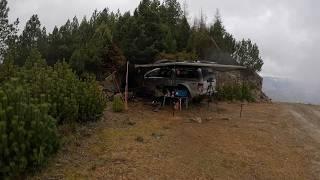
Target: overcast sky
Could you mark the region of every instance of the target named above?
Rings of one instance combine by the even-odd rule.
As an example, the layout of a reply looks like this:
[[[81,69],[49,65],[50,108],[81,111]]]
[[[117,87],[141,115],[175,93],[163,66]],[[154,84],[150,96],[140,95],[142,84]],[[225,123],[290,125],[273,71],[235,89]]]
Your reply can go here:
[[[320,0],[240,0],[187,0],[190,22],[194,16],[200,16],[201,8],[207,17],[208,23],[213,22],[213,17],[217,8],[219,9],[225,26],[228,32],[230,32],[239,40],[243,38],[249,38],[258,44],[263,59],[265,63],[261,74],[265,75],[278,76],[299,79],[307,79],[320,86],[320,75],[320,61],[319,57],[320,49],[319,43],[320,39]],[[140,0],[8,0],[10,9],[9,15],[11,20],[19,18],[23,27],[26,21],[33,14],[38,14],[42,23],[50,32],[55,25],[59,26],[65,23],[68,18],[76,17],[90,16],[94,9],[101,10],[106,7],[115,11],[118,9],[123,12],[128,10],[132,11],[138,4]]]

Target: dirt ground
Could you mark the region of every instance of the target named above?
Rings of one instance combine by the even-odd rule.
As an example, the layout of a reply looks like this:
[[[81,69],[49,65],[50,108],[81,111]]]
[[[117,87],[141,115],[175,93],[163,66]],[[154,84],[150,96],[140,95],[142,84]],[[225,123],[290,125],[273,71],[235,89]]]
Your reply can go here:
[[[131,103],[129,112],[117,114],[108,109],[101,121],[80,127],[75,127],[70,138],[66,138],[63,147],[56,157],[52,159],[46,168],[30,179],[247,179],[320,179],[320,107],[308,105],[290,104],[246,104],[243,108],[243,117],[240,119],[240,103],[222,103],[208,107],[204,104],[200,106],[192,106],[187,110],[175,113],[168,107],[158,112],[153,112],[151,106],[140,103]],[[199,117],[203,120],[201,124],[190,120]]]

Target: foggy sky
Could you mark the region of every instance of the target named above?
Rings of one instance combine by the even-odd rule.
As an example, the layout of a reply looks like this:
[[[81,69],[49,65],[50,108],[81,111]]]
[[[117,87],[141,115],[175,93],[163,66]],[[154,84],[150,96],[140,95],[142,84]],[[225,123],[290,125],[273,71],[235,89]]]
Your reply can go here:
[[[190,23],[194,16],[200,16],[201,9],[206,14],[208,23],[212,23],[215,12],[217,8],[219,9],[225,26],[228,32],[232,33],[238,40],[249,38],[258,44],[263,59],[265,64],[261,73],[262,75],[283,77],[302,80],[307,80],[313,86],[320,85],[320,69],[320,58],[319,60],[320,47],[318,43],[320,38],[320,1],[316,0],[244,0],[240,1],[234,0],[187,0]],[[32,14],[38,14],[42,23],[50,33],[55,25],[60,26],[65,23],[67,19],[71,19],[76,15],[80,20],[84,15],[90,16],[94,9],[101,10],[106,7],[115,11],[118,9],[122,12],[130,10],[132,12],[137,6],[140,0],[8,0],[10,9],[9,15],[11,20],[19,18],[21,22],[21,29],[25,24],[26,20],[30,18]]]

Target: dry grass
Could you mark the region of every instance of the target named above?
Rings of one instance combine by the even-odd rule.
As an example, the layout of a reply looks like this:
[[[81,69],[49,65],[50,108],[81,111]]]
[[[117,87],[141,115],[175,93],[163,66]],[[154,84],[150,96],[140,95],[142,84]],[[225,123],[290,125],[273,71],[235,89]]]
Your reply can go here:
[[[218,114],[214,105],[209,108],[205,105],[192,107],[189,111],[177,112],[174,118],[170,108],[162,110],[157,113],[153,112],[151,107],[138,103],[130,104],[130,109],[129,113],[116,114],[107,109],[103,120],[77,129],[75,134],[44,171],[39,173],[35,178],[41,179],[46,178],[69,179],[196,179],[317,179],[311,161],[317,154],[314,150],[320,147],[292,121],[292,117],[286,109],[286,105],[278,104],[250,104],[245,106],[243,119],[239,117],[240,105],[224,103],[220,104]],[[202,124],[190,123],[189,119],[194,117],[201,117],[204,122]],[[137,142],[137,137],[143,138]]]

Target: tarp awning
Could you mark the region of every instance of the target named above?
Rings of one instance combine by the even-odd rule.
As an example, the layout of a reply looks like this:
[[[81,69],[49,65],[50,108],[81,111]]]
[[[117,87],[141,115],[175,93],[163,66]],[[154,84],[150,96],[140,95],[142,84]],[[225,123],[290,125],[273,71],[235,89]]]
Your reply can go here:
[[[227,65],[212,63],[191,62],[190,62],[171,62],[167,63],[159,63],[151,64],[135,65],[135,68],[150,68],[169,67],[204,67],[211,68],[218,71],[224,71],[239,70],[243,70],[247,69],[247,68],[243,66],[233,65]]]

